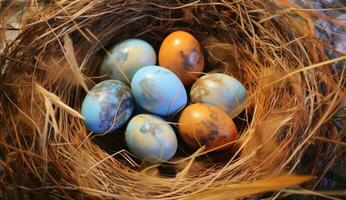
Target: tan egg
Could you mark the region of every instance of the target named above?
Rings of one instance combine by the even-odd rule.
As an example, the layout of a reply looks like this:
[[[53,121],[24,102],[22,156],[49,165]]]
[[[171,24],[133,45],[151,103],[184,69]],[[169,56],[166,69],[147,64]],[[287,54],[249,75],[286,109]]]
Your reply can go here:
[[[195,149],[197,149],[205,144],[206,150],[210,150],[219,147],[224,146],[216,150],[220,150],[228,147],[232,144],[231,142],[235,141],[238,136],[238,132],[236,126],[230,117],[224,111],[217,107],[210,105],[198,103],[189,106],[185,108],[181,115],[179,119],[179,132],[183,140],[190,146]]]
[[[175,73],[181,80],[185,86],[189,86],[200,76],[204,69],[204,57],[202,53],[201,47],[199,43],[194,36],[187,32],[183,31],[176,31],[167,36],[164,40],[160,48],[158,57],[160,66],[165,67],[169,69]]]

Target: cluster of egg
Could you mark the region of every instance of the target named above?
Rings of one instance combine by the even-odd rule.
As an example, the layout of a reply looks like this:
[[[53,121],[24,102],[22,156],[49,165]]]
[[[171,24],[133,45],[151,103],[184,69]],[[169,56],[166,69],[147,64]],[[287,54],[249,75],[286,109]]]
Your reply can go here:
[[[129,150],[140,159],[150,161],[161,161],[168,160],[174,156],[178,145],[176,134],[170,123],[164,120],[163,118],[177,113],[182,110],[178,123],[178,131],[185,143],[195,149],[205,145],[207,150],[216,148],[223,149],[238,137],[237,129],[231,117],[240,112],[240,106],[247,97],[246,89],[239,81],[228,75],[220,73],[211,73],[201,76],[204,69],[204,58],[200,44],[195,37],[185,31],[175,31],[165,38],[159,50],[158,61],[159,67],[156,63],[156,54],[152,46],[145,41],[138,39],[128,39],[113,46],[106,56],[101,67],[101,73],[108,75],[110,79],[99,83],[89,91],[83,102],[81,112],[84,117],[84,122],[88,129],[96,133],[105,133],[113,131],[127,124],[125,135],[126,143]],[[150,114],[140,113],[132,117],[135,107]],[[190,88],[190,98],[191,104],[187,106],[188,98],[185,88]]]

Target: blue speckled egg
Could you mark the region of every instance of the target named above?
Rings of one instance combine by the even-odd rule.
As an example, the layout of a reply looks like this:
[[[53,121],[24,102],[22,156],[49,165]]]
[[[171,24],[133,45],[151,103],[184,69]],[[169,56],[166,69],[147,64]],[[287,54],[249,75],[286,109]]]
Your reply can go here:
[[[154,114],[166,116],[172,114],[176,112],[185,106],[187,102],[187,95],[184,87],[182,83],[178,77],[174,73],[168,69],[158,66],[146,66],[139,70],[133,77],[131,84],[132,92],[135,99],[138,104],[146,110]]]
[[[129,87],[124,83],[120,81],[116,80],[106,80],[95,85],[89,92],[85,98],[82,105],[81,114],[85,117],[84,122],[87,128],[95,133],[103,133],[112,131],[124,125],[131,116],[133,111],[133,98]]]
[[[137,71],[144,66],[155,65],[156,61],[156,55],[155,51],[151,45],[145,41],[140,39],[128,39],[114,45],[106,55],[102,64],[101,69],[101,75],[107,74],[110,78],[122,81],[126,83],[130,83],[132,78],[136,71]]]
[[[170,125],[159,117],[153,115],[145,114],[137,115],[131,119],[127,126],[125,135],[126,143],[130,151],[139,158],[143,160],[154,162],[161,161],[166,161],[173,157],[177,149],[177,138],[174,131]]]
[[[242,83],[236,79],[228,75],[221,73],[210,73],[212,74],[207,74],[198,79],[193,85],[190,92],[190,98],[193,103],[204,103],[216,106],[224,110],[229,116],[233,117],[240,113],[242,110],[240,107],[242,103],[244,103],[248,95],[246,89]]]

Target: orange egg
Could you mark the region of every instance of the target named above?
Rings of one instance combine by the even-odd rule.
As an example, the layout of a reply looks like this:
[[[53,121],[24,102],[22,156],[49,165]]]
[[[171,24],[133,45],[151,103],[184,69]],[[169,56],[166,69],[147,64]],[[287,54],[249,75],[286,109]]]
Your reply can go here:
[[[204,57],[202,53],[201,47],[199,43],[194,36],[187,32],[183,31],[176,31],[167,36],[164,40],[160,48],[158,57],[159,61],[159,65],[167,68],[174,72],[181,79],[185,86],[189,86],[200,76],[204,69]]]
[[[238,136],[238,132],[236,126],[230,117],[222,110],[214,106],[200,103],[196,103],[189,106],[185,108],[181,115],[179,119],[179,132],[185,142],[194,149],[197,149],[205,144],[206,150],[210,150],[221,146],[223,147],[216,150],[221,150],[226,148],[230,146],[232,141],[234,141]]]

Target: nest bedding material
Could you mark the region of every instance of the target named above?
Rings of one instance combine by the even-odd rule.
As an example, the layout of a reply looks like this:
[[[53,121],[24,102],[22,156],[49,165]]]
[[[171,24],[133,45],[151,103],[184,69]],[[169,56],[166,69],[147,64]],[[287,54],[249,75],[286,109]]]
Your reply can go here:
[[[19,198],[23,195],[33,195],[37,197],[79,198],[158,199],[179,199],[187,197],[218,199],[241,198],[261,192],[276,190],[307,180],[287,176],[282,179],[272,178],[295,170],[319,177],[304,186],[312,190],[323,175],[342,152],[344,132],[338,133],[330,120],[345,95],[345,68],[338,74],[333,74],[328,64],[346,59],[342,56],[329,61],[323,53],[323,46],[313,33],[313,23],[307,15],[298,12],[298,19],[286,15],[281,5],[259,1],[187,1],[183,4],[178,1],[90,1],[62,0],[39,12],[30,14],[20,36],[5,49],[0,61],[2,71],[1,82],[1,124],[1,151],[3,155],[2,165],[6,174],[2,179],[5,196]],[[250,95],[246,110],[236,121],[241,133],[236,150],[219,155],[211,153],[206,155],[202,151],[190,152],[180,143],[180,150],[172,162],[148,167],[141,164],[126,151],[122,141],[122,131],[95,138],[85,129],[79,113],[81,101],[88,89],[101,80],[97,73],[97,67],[106,51],[108,45],[129,37],[137,37],[147,40],[158,50],[160,42],[168,33],[181,29],[194,33],[204,48],[208,70],[219,70],[232,75],[247,85]],[[276,192],[272,197],[284,195]]]

